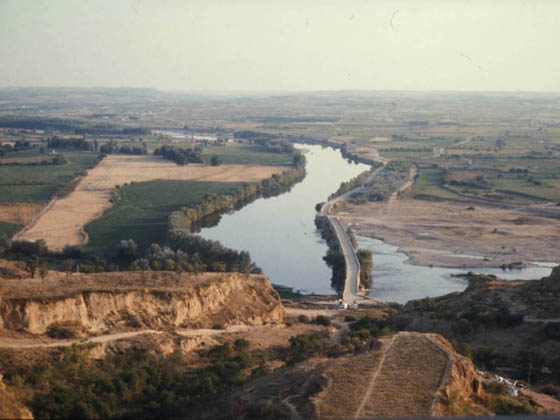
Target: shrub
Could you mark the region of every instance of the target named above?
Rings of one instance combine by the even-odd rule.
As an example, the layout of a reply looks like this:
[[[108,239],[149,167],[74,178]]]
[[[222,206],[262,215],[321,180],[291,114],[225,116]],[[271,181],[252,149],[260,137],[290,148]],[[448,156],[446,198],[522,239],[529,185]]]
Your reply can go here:
[[[234,343],[234,347],[236,351],[243,351],[247,350],[250,346],[250,342],[247,340],[243,338],[237,338]]]
[[[329,326],[331,325],[331,321],[330,318],[327,317],[322,315],[319,315],[315,317],[314,323],[320,325],[325,326]]]
[[[501,395],[505,394],[507,391],[507,386],[505,383],[501,383],[494,381],[490,382],[488,382],[485,386],[485,390],[490,393],[494,394]]]
[[[552,339],[559,340],[560,338],[560,322],[548,322],[541,328],[540,332],[542,336],[546,339]]]
[[[306,315],[303,314],[298,316],[298,322],[303,323],[309,323],[310,321],[309,317]]]
[[[537,412],[535,408],[526,401],[519,402],[510,400],[505,398],[498,398],[493,405],[493,409],[496,415],[521,414],[533,414]]]
[[[539,392],[543,393],[556,397],[560,395],[560,386],[552,384],[545,384],[539,388]]]
[[[347,322],[352,322],[356,321],[356,318],[355,317],[351,315],[347,315],[346,317],[345,315],[344,321]]]

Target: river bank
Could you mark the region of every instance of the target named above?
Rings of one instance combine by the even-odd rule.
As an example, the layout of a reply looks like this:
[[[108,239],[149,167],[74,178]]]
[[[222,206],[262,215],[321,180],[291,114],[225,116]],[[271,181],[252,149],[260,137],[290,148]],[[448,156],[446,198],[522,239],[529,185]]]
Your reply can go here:
[[[424,201],[405,197],[394,201],[391,206],[383,202],[370,202],[363,205],[353,205],[346,203],[338,214],[345,225],[350,227],[359,235],[382,240],[391,245],[398,247],[400,251],[408,256],[408,263],[419,266],[432,266],[452,268],[485,267],[498,268],[519,262],[529,266],[540,261],[558,262],[558,253],[555,245],[560,238],[560,220],[547,217],[525,216],[516,209],[506,209],[487,206],[472,207],[465,203]]]

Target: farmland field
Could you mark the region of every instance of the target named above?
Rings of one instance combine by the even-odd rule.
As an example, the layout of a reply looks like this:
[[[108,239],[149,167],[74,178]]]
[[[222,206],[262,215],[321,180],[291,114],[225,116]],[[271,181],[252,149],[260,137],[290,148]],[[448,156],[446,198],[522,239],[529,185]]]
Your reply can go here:
[[[90,167],[98,159],[98,154],[94,152],[61,151],[60,154],[64,155],[69,162],[63,165],[33,166],[0,166],[0,203],[13,202],[23,202],[46,203],[50,200],[57,190],[73,178],[79,173]],[[0,162],[4,161],[0,158]]]
[[[201,164],[192,164],[181,166],[153,155],[109,155],[83,178],[73,192],[66,197],[55,201],[50,208],[36,222],[18,234],[15,238],[32,241],[45,238],[49,249],[60,250],[67,244],[74,245],[83,244],[86,238],[82,230],[87,223],[100,216],[110,205],[109,201],[112,189],[117,186],[132,182],[141,182],[159,179],[221,182],[225,180],[232,183],[258,181],[282,171],[283,167],[247,165],[231,165],[209,166]],[[164,191],[153,190],[151,199],[156,200]]]
[[[21,225],[10,223],[0,221],[0,238],[4,236],[11,237],[12,235],[23,227],[23,225]]]
[[[85,248],[88,251],[99,253],[114,251],[120,240],[133,238],[137,243],[139,250],[143,250],[153,243],[164,243],[170,214],[181,207],[199,203],[207,193],[226,194],[232,193],[244,183],[160,180],[146,182],[137,183],[121,188],[119,193],[120,199],[98,219],[90,223],[85,227],[89,240]]]

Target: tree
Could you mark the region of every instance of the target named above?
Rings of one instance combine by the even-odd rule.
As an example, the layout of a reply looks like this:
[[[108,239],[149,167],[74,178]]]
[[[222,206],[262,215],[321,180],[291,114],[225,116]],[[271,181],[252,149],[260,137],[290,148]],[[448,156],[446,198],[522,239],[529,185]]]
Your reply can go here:
[[[66,273],[67,278],[73,270],[74,265],[74,261],[72,259],[68,259],[63,261],[63,269]]]
[[[25,267],[26,271],[31,275],[31,278],[34,278],[34,276],[37,270],[38,266],[38,261],[36,258],[32,258],[26,262]]]
[[[211,165],[214,166],[218,166],[222,163],[217,155],[213,155],[211,159]]]
[[[356,254],[360,265],[360,286],[367,289],[371,287],[372,276],[373,260],[373,253],[369,250],[359,249]]]
[[[519,370],[523,376],[527,378],[527,382],[531,385],[535,373],[538,373],[543,366],[545,362],[545,358],[542,353],[534,349],[527,350],[520,350],[517,354],[517,365]]]
[[[176,279],[176,286],[178,287],[180,283],[181,277],[181,275],[183,271],[181,264],[177,263],[175,267]]]
[[[117,252],[119,257],[123,257],[128,259],[131,260],[136,257],[137,247],[136,242],[132,239],[128,239],[130,240],[121,240],[120,244],[119,244]]]
[[[48,274],[49,270],[47,265],[43,263],[39,267],[39,275],[40,277],[42,282],[44,282],[44,280]]]

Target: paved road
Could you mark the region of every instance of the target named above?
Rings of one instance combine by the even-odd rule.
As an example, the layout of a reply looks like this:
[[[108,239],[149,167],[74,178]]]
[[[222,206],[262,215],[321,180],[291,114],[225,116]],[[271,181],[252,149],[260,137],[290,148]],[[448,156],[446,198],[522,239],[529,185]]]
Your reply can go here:
[[[336,216],[329,215],[330,210],[336,202],[343,200],[352,194],[363,190],[366,188],[361,186],[324,203],[319,214],[327,218],[336,235],[345,259],[346,269],[346,274],[345,285],[342,298],[344,303],[351,304],[363,298],[359,293],[359,288],[360,266],[354,249],[351,244],[346,231]],[[379,173],[385,167],[386,161],[373,171],[364,184],[369,184]]]

